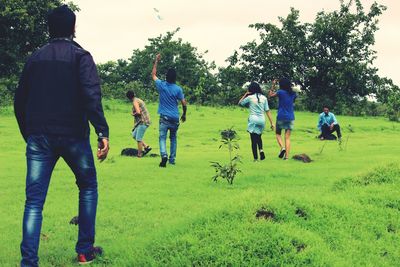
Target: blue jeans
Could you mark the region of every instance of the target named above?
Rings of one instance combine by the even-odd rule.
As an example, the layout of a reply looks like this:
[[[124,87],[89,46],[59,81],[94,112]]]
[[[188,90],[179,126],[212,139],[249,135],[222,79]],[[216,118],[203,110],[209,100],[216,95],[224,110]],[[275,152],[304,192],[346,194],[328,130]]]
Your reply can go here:
[[[89,139],[82,139],[67,137],[62,137],[43,135],[32,135],[28,137],[26,151],[27,165],[26,188],[26,198],[23,222],[23,239],[21,245],[21,251],[22,257],[21,266],[38,266],[38,251],[42,221],[42,212],[47,193],[51,175],[55,165],[59,158],[62,157],[71,169],[76,177],[76,183],[79,189],[79,227],[78,240],[76,246],[76,253],[87,253],[94,244],[95,230],[95,221],[98,195],[96,173],[92,151],[90,145]]]
[[[168,118],[164,116],[160,116],[159,129],[159,141],[160,151],[161,157],[168,157],[166,150],[166,142],[168,129],[170,132],[169,136],[170,140],[170,151],[169,162],[173,164],[175,163],[176,154],[177,150],[177,133],[179,125],[179,120],[175,120]]]

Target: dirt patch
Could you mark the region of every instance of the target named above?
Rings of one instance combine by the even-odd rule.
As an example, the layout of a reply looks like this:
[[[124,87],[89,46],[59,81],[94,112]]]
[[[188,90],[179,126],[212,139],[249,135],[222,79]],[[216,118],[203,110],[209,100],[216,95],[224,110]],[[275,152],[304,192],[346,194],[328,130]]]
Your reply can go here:
[[[307,247],[305,243],[304,245],[304,243],[297,240],[292,240],[292,244],[296,249],[298,254],[299,253],[302,251]]]
[[[393,224],[389,224],[387,227],[387,231],[390,233],[396,233],[396,228]]]
[[[121,152],[121,156],[124,156],[137,157],[138,150],[134,148],[124,148]],[[160,155],[156,154],[153,153],[151,154],[144,155],[147,157],[157,157]]]
[[[293,158],[293,159],[304,162],[304,163],[308,163],[312,162],[311,158],[306,154],[303,153],[303,154],[294,155]]]
[[[306,220],[308,219],[308,215],[306,211],[304,209],[298,208],[297,208],[295,212],[295,213],[297,216],[302,218]]]
[[[394,209],[400,211],[400,202],[391,202],[387,204],[386,207],[389,208]]]
[[[70,220],[69,224],[74,225],[78,225],[79,223],[79,218],[80,217],[76,216],[74,217]]]
[[[47,234],[43,233],[40,234],[40,239],[43,241],[48,241],[49,237]]]
[[[266,208],[262,208],[258,210],[257,209],[256,215],[255,215],[257,219],[274,220],[276,217],[275,213],[273,211],[265,209]]]

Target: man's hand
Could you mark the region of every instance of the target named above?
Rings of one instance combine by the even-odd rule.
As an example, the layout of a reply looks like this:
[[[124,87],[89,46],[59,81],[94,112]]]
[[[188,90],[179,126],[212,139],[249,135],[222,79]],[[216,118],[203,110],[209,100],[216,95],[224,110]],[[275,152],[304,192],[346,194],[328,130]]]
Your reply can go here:
[[[187,105],[187,103],[185,99],[182,99],[181,101],[183,112],[182,116],[181,117],[181,121],[184,122],[186,121]]]
[[[186,121],[186,115],[182,115],[181,118],[182,123]]]
[[[156,56],[156,60],[158,63],[161,59],[161,55],[159,52]]]
[[[97,157],[100,162],[104,161],[106,158],[108,154],[109,150],[109,140],[106,138],[102,138],[98,143]]]
[[[330,130],[333,130],[334,126],[333,122],[330,126]]]

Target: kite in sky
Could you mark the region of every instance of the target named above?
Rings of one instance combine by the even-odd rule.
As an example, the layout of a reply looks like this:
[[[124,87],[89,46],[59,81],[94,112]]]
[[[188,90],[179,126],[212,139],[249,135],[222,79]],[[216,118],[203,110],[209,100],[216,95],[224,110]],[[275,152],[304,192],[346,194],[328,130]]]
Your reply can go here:
[[[154,12],[155,11],[157,19],[161,21],[162,20],[164,19],[160,16],[159,12],[160,13],[158,9],[157,8],[153,8]]]

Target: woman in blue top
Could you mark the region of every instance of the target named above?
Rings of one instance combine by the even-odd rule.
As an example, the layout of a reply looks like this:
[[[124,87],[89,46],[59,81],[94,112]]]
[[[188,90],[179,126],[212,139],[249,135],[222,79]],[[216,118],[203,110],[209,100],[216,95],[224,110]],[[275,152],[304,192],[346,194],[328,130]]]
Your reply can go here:
[[[275,92],[275,85],[278,80],[273,80],[271,89],[269,92],[269,97],[278,97],[279,101],[277,118],[276,125],[276,135],[277,141],[280,147],[279,158],[283,158],[285,160],[289,159],[290,145],[290,136],[293,129],[294,118],[294,102],[297,97],[297,93],[293,92],[290,80],[287,78],[283,78],[279,80],[279,90]],[[281,138],[282,129],[286,130],[285,131],[285,146],[283,146],[282,136]]]
[[[262,93],[260,85],[256,82],[252,82],[249,86],[247,92],[243,95],[238,104],[242,106],[248,106],[250,110],[250,115],[248,119],[248,125],[247,130],[250,134],[253,156],[255,161],[258,160],[257,145],[260,155],[260,160],[265,160],[265,155],[263,151],[263,147],[261,135],[265,127],[265,117],[264,113],[266,113],[271,125],[271,129],[274,128],[271,115],[269,110],[268,101],[266,97]]]

